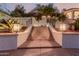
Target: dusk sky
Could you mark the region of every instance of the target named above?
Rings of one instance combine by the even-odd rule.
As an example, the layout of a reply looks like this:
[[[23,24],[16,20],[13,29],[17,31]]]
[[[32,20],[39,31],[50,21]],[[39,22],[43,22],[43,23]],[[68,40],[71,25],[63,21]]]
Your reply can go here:
[[[71,8],[79,8],[79,3],[54,3],[54,7],[55,5],[60,11],[64,8],[68,9]],[[30,3],[25,3],[27,4],[23,3],[25,4],[21,3],[23,5],[27,12],[31,11],[32,9],[36,7],[36,2],[35,4],[33,3],[34,4]],[[2,6],[0,8],[4,8],[2,9],[6,8],[10,10],[11,11],[14,9],[17,4],[7,3],[5,4],[0,4]],[[46,5],[45,3],[44,5]]]

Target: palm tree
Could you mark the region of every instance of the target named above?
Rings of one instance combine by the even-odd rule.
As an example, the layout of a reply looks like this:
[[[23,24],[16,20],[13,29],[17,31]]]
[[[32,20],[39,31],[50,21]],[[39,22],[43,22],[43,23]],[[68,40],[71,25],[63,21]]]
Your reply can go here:
[[[58,20],[63,22],[64,21],[65,21],[67,17],[62,13],[60,13],[58,17]]]
[[[55,11],[54,7],[53,9],[53,4],[44,5],[40,5],[38,4],[36,8],[36,9],[38,12],[39,13],[46,16],[49,15],[51,15],[52,17],[52,15]]]
[[[36,8],[32,10],[31,14],[32,12],[33,14],[34,15],[35,15],[37,20],[39,21],[41,18],[41,16],[45,15],[43,16],[48,16],[48,15],[52,17],[49,21],[47,18],[47,22],[49,22],[53,24],[57,21],[57,20],[62,21],[66,20],[66,17],[63,12],[60,13],[58,9],[56,8],[58,7],[56,7],[52,4],[45,5],[37,4]],[[34,12],[35,13],[33,13],[33,12]],[[53,17],[54,17],[54,18],[53,19]]]
[[[38,19],[42,18],[40,17],[44,15],[45,16],[51,15],[50,16],[56,15],[54,14],[58,12],[58,9],[56,8],[54,8],[53,4],[44,5],[38,4],[37,4],[36,8],[31,11],[36,13],[37,20]]]
[[[64,13],[65,9],[64,8],[60,14],[59,12],[58,19],[58,20],[64,22],[67,18],[65,14]]]
[[[25,6],[20,5],[16,5],[15,9],[9,14],[13,17],[26,17],[26,13],[24,7]]]

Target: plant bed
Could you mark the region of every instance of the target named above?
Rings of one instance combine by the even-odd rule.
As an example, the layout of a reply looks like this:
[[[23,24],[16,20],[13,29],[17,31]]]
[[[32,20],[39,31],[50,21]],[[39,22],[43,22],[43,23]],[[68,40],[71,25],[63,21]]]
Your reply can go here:
[[[5,29],[1,30],[0,29],[0,33],[11,33],[9,30]]]
[[[12,32],[7,29],[2,29],[4,30],[0,30],[0,33],[14,33]],[[27,28],[28,27],[22,27],[19,32],[24,32]]]
[[[24,32],[27,28],[28,27],[23,26],[20,30],[20,32]]]
[[[76,30],[68,30],[70,29],[63,31],[61,31],[57,29],[55,29],[56,31],[61,32],[79,32],[79,30],[74,31]]]
[[[63,47],[61,48],[79,48],[79,31],[70,30],[64,31],[62,31],[62,32],[55,29],[51,26],[49,26],[50,32],[51,30],[52,36],[53,36],[55,41],[61,46]]]

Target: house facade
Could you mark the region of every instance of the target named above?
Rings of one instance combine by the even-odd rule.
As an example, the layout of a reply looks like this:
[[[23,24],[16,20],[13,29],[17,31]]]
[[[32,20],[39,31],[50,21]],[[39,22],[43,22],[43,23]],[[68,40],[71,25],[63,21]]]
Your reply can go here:
[[[64,13],[68,19],[72,19],[73,20],[79,18],[79,8],[72,8],[65,10]]]

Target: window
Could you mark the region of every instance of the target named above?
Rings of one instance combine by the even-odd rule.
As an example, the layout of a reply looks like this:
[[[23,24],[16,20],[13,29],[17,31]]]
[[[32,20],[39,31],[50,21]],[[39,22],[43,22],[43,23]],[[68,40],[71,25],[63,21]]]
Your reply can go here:
[[[72,12],[68,12],[66,15],[68,19],[72,19]]]
[[[79,11],[75,11],[74,14],[74,19],[75,19],[79,18]]]

